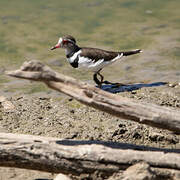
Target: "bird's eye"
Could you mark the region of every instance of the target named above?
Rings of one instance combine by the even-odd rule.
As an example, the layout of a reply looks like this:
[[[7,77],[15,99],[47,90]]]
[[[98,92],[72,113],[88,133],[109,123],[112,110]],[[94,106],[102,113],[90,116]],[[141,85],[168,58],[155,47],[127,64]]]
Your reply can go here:
[[[63,44],[67,44],[68,42],[68,40],[63,40]]]

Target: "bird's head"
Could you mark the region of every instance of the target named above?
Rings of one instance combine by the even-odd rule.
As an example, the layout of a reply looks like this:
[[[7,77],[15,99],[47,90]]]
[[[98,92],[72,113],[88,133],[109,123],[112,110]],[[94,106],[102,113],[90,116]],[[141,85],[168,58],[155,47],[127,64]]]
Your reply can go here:
[[[65,48],[66,49],[71,47],[75,45],[76,43],[76,42],[75,38],[70,35],[66,35],[68,36],[60,37],[57,44],[50,49],[53,50],[59,48]]]

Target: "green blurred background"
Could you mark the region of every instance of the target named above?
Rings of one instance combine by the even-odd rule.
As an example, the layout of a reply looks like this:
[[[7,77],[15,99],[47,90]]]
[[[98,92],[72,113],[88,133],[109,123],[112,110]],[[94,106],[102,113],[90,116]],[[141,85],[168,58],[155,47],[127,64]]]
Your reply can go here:
[[[29,85],[27,82],[18,84],[20,80],[15,80],[4,75],[4,70],[10,70],[18,68],[25,60],[37,59],[47,64],[57,71],[64,73],[88,82],[93,83],[92,78],[92,73],[82,71],[78,71],[70,67],[65,59],[64,50],[60,49],[53,51],[48,50],[57,42],[59,37],[65,34],[70,34],[77,38],[79,46],[85,46],[102,48],[108,50],[127,50],[140,48],[143,49],[143,54],[132,56],[121,62],[120,61],[105,69],[103,73],[108,80],[127,83],[132,82],[176,81],[179,81],[180,55],[180,0],[65,0],[0,0],[0,83],[1,91],[5,92],[18,90],[24,88],[23,91],[31,93],[32,92],[48,90],[40,84]]]

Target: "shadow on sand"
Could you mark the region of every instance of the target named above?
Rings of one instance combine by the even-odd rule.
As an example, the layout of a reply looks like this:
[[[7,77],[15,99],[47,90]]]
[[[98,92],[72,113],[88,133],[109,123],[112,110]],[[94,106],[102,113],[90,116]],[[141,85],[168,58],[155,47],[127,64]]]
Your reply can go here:
[[[166,82],[157,82],[153,83],[144,83],[130,84],[125,85],[127,84],[120,85],[118,86],[119,85],[110,84],[102,85],[101,89],[105,91],[107,91],[111,93],[116,93],[128,91],[131,91],[140,89],[144,87],[155,87],[165,85],[169,83]]]
[[[115,149],[128,149],[144,151],[160,151],[166,153],[172,152],[176,153],[180,153],[180,149],[161,148],[152,147],[140,145],[138,145],[126,143],[113,142],[107,141],[90,140],[79,140],[63,139],[65,140],[60,140],[56,141],[56,144],[70,146],[87,145],[97,144],[98,145],[103,145],[107,147],[109,147]]]

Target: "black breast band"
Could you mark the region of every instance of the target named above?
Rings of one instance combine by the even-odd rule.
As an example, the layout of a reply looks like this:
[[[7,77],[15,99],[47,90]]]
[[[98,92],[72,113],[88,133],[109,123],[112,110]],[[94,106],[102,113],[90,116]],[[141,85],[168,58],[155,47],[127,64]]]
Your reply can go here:
[[[72,67],[77,68],[78,68],[78,63],[79,62],[75,61],[71,63],[70,63]]]
[[[77,68],[78,68],[78,64],[79,58],[78,55],[74,61],[70,63],[72,67]]]

